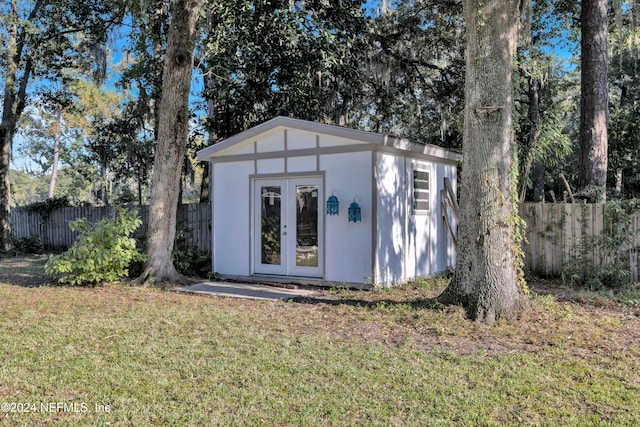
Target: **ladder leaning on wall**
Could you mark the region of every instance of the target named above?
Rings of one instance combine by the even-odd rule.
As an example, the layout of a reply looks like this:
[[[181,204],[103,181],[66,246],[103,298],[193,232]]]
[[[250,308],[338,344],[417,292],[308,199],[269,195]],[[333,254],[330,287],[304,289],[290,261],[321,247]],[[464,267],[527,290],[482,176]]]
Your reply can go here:
[[[459,222],[459,209],[456,197],[449,178],[445,177],[444,180],[444,187],[441,191],[441,210],[443,219],[453,243],[457,253],[457,225]],[[455,224],[452,224],[450,219],[451,215],[455,220]]]

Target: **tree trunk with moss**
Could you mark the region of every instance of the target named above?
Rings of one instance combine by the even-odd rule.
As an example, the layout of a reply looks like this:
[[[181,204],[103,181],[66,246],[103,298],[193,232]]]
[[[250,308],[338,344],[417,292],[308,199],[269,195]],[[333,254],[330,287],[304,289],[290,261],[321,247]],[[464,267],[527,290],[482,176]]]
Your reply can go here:
[[[512,118],[513,96],[513,62],[518,33],[519,11],[520,0],[488,0],[481,2],[465,0],[463,4],[466,22],[466,74],[463,148],[457,266],[451,282],[438,298],[441,303],[463,305],[471,318],[490,324],[500,319],[517,319],[523,307],[525,299],[517,262],[520,249],[516,238],[518,219],[516,211],[514,149]]]
[[[187,141],[189,116],[188,103],[192,73],[195,29],[204,0],[176,0],[171,7],[172,17],[168,34],[167,50],[164,62],[163,82],[158,121],[158,134],[152,181],[152,189],[147,241],[147,264],[144,272],[138,280],[148,284],[157,284],[165,282],[183,282],[184,278],[178,273],[173,264],[172,255],[176,230],[176,213],[179,194],[179,187],[182,164]]]

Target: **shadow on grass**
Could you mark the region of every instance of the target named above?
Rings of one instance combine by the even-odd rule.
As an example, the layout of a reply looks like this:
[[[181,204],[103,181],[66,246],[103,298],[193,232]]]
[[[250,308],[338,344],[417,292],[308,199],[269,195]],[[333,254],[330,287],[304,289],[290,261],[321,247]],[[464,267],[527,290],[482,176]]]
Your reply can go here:
[[[316,305],[323,304],[334,306],[339,306],[343,305],[357,307],[372,309],[388,309],[401,308],[415,310],[435,310],[440,311],[444,310],[446,306],[437,301],[437,298],[419,298],[403,301],[399,301],[387,299],[377,300],[369,300],[353,298],[340,298],[304,297],[291,298],[291,301],[302,304]]]
[[[44,265],[48,259],[46,255],[28,255],[9,253],[0,253],[0,283],[24,287],[36,287],[48,285],[52,285],[51,279],[46,274],[44,270]]]
[[[640,292],[637,287],[630,290],[628,299],[634,299],[630,302],[623,302],[613,294],[605,294],[591,293],[566,287],[560,280],[548,280],[536,279],[531,281],[530,286],[532,294],[528,299],[529,304],[537,298],[551,297],[553,302],[566,302],[589,308],[604,308],[612,310],[626,310],[631,309],[635,315],[640,317],[640,306],[638,296]],[[437,297],[429,298],[409,298],[403,299],[400,295],[397,300],[387,299],[369,299],[351,295],[346,296],[332,295],[327,297],[321,296],[314,297],[297,297],[290,300],[301,304],[317,305],[324,304],[331,306],[349,306],[380,310],[404,309],[409,310],[424,310],[445,311],[459,306],[456,305],[447,305],[438,301]],[[472,316],[466,309],[465,314],[468,319]]]

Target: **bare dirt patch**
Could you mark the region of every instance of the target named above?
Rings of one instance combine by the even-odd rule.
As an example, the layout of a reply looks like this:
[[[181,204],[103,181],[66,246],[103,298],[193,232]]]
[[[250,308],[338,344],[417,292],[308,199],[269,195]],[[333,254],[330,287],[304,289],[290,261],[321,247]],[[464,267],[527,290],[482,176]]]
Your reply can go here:
[[[536,280],[530,284],[532,295],[526,311],[518,322],[500,324],[492,328],[467,321],[463,310],[458,307],[432,308],[432,299],[438,295],[442,287],[425,290],[410,286],[392,291],[364,292],[349,291],[333,293],[319,292],[317,298],[300,298],[293,308],[286,309],[299,311],[296,316],[291,316],[289,326],[300,334],[321,331],[340,339],[355,339],[364,342],[377,342],[396,347],[409,347],[418,350],[439,349],[461,355],[477,353],[490,355],[528,352],[535,353],[549,349],[569,349],[586,357],[631,348],[640,349],[640,308],[623,304],[604,296],[585,296],[573,290],[564,288],[558,281]],[[285,313],[274,313],[274,317],[280,317]]]

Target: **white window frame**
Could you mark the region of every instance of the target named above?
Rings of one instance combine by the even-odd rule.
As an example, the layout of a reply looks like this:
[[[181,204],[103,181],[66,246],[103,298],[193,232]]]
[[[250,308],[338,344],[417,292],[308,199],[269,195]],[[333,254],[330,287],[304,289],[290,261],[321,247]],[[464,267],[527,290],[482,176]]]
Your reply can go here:
[[[433,186],[432,182],[433,174],[431,165],[423,163],[413,163],[410,175],[410,189],[411,211],[413,215],[425,215],[431,213],[432,209],[432,190]],[[421,173],[427,173],[428,189],[420,189],[415,187],[415,178],[416,172]],[[417,208],[418,201],[427,202],[427,209],[421,209]],[[416,193],[425,195],[425,197],[416,198]]]

